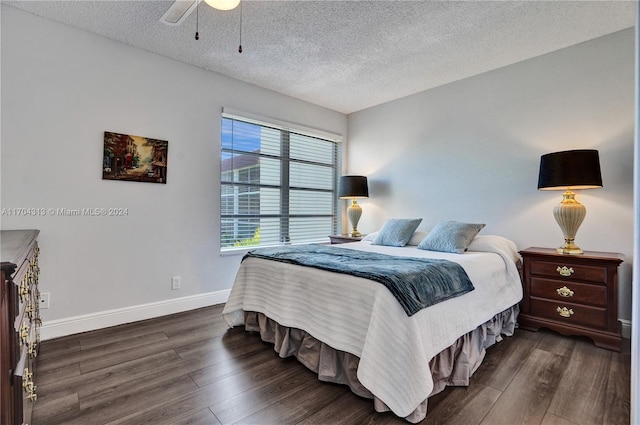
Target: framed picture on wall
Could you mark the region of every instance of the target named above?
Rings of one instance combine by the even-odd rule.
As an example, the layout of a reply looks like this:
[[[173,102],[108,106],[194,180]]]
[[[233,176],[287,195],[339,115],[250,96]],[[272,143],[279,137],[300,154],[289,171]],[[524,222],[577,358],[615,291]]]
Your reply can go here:
[[[167,163],[168,141],[104,131],[104,140],[103,165],[102,179],[158,183],[167,183]]]

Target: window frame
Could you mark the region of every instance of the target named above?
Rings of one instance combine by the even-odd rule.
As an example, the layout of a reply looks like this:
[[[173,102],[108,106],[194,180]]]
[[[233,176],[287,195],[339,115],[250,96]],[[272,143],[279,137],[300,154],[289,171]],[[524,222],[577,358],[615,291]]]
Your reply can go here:
[[[221,116],[220,143],[220,160],[223,164],[225,153],[236,154],[245,151],[225,148],[223,134],[224,128],[223,124],[225,119],[229,119],[254,125],[278,131],[280,135],[280,155],[256,153],[257,159],[266,158],[278,160],[281,166],[279,184],[263,184],[259,181],[255,183],[251,177],[248,182],[233,181],[229,182],[223,179],[225,173],[229,173],[221,167],[220,174],[220,242],[219,246],[221,254],[231,254],[241,252],[260,247],[310,243],[319,242],[327,242],[329,234],[320,239],[311,237],[307,240],[291,242],[291,233],[290,220],[298,218],[331,218],[330,234],[334,234],[341,226],[341,217],[337,195],[339,175],[341,175],[342,143],[340,135],[296,125],[275,119],[258,117],[249,113],[238,112],[224,108]],[[237,211],[239,204],[234,198],[234,214],[225,213],[224,208],[228,203],[223,202],[226,187],[233,187],[234,191],[230,196],[238,196],[238,189],[243,186],[247,186],[247,193],[258,193],[263,188],[280,190],[279,214],[268,214],[242,215]],[[229,221],[233,220],[234,234],[237,238],[237,226],[238,220],[252,221],[271,218],[279,219],[279,242],[242,246],[225,246],[225,237],[224,230],[229,228]],[[322,142],[329,142],[333,144],[332,159],[333,163],[329,165],[308,159],[291,157],[290,144],[292,135],[298,135],[318,139]],[[293,191],[325,192],[331,194],[331,214],[290,214],[291,205],[290,196]],[[329,189],[306,187],[291,186],[290,177],[290,167],[292,163],[305,165],[327,167],[331,169],[332,182]],[[234,244],[247,239],[234,239]],[[246,170],[251,174],[251,170]]]

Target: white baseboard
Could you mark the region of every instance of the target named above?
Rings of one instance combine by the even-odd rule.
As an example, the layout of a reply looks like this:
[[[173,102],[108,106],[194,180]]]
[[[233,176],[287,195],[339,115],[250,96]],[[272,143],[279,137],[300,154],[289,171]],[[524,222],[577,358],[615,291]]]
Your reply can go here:
[[[621,324],[621,333],[623,338],[627,339],[631,339],[631,336],[632,322],[628,320],[619,319],[619,320]]]
[[[40,333],[41,341],[69,335],[147,319],[218,304],[226,303],[231,289],[225,290],[201,294],[117,309],[43,322]]]

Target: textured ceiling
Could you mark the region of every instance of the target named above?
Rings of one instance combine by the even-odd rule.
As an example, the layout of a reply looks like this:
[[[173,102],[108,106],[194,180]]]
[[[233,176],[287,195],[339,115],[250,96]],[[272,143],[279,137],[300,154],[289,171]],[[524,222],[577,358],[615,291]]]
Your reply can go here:
[[[173,1],[2,1],[5,4],[131,45],[345,113],[349,113],[540,55],[633,26],[636,1],[310,1],[243,1],[242,41],[243,53],[238,53],[240,26],[240,8],[226,12],[215,10],[203,3],[198,7],[200,40],[195,41],[196,17],[195,11],[180,26],[168,26],[158,22]]]

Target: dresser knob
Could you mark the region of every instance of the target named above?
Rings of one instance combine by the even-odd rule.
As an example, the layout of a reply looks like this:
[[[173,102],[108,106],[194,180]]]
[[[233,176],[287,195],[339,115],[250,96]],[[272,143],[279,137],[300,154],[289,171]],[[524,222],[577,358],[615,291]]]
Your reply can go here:
[[[568,309],[565,307],[557,307],[557,311],[559,315],[566,318],[570,318],[574,313],[572,309]]]
[[[560,275],[566,277],[571,276],[574,272],[574,271],[571,267],[563,266],[558,266],[556,270]]]

